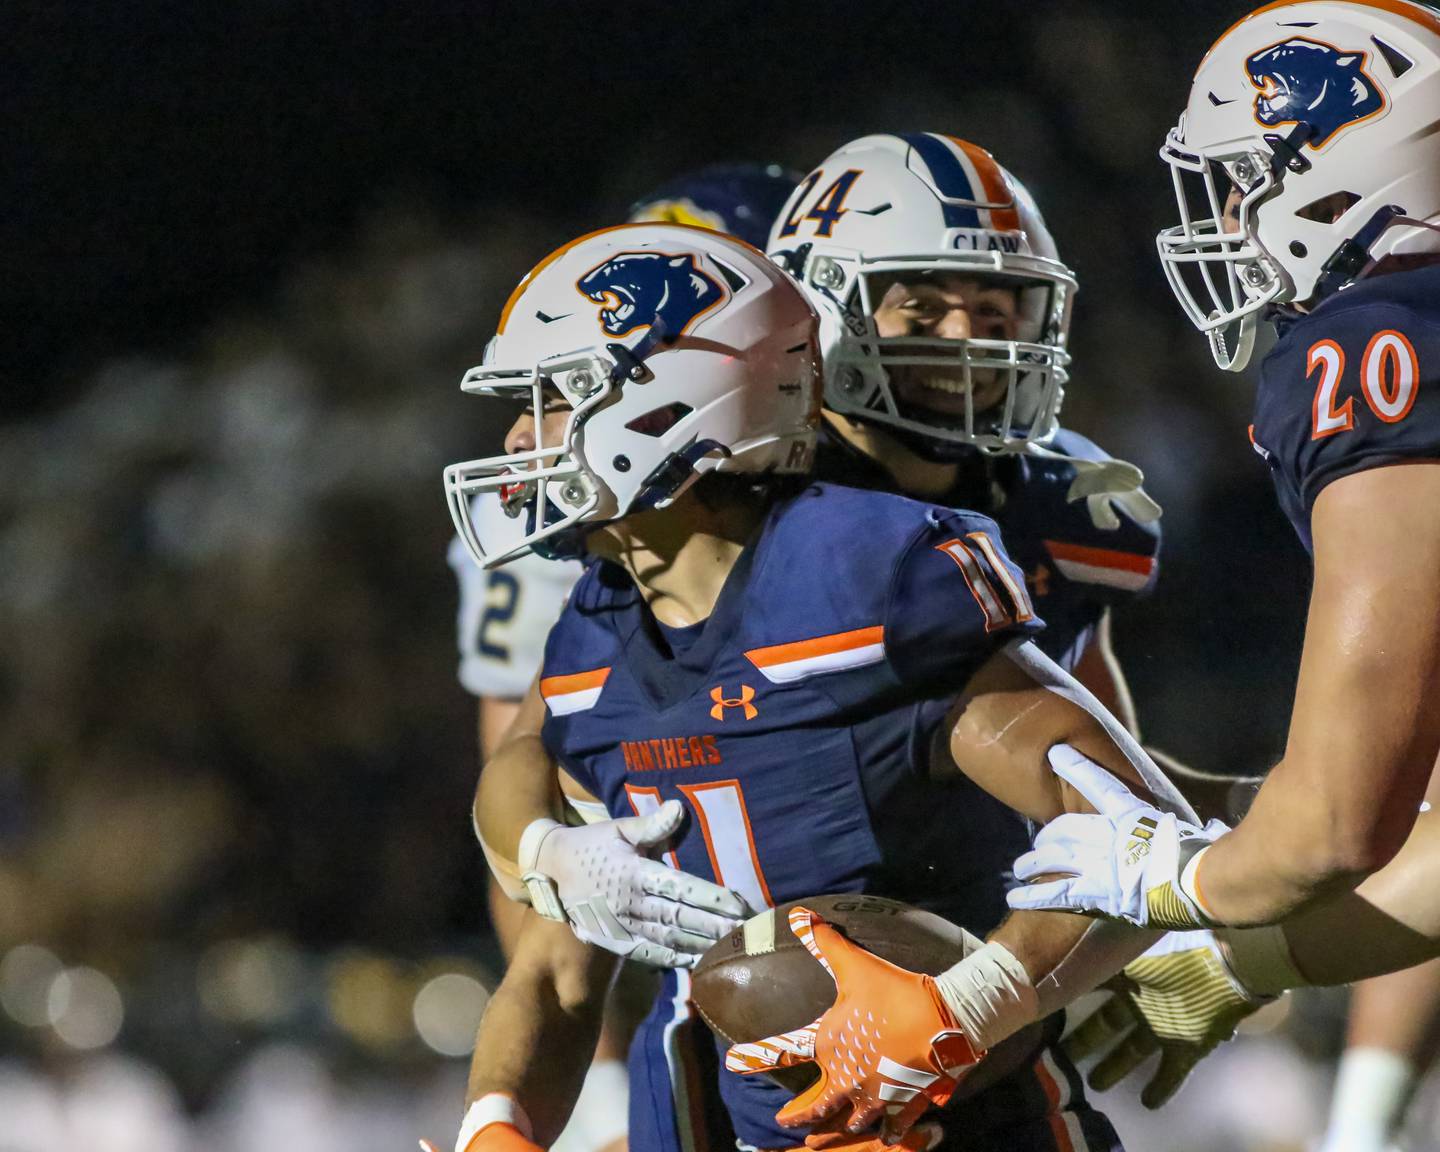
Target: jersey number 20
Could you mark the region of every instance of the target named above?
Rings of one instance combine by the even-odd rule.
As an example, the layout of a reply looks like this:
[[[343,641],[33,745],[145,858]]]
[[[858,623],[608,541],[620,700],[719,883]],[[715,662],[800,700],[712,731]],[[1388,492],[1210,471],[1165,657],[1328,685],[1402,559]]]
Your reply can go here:
[[[1361,393],[1374,415],[1384,422],[1395,423],[1405,418],[1413,404],[1419,377],[1418,359],[1414,347],[1404,335],[1394,330],[1382,330],[1372,337],[1363,353],[1360,370]],[[1339,390],[1346,367],[1345,351],[1334,340],[1319,340],[1308,349],[1306,364],[1307,377],[1320,371],[1312,408],[1312,441],[1354,429],[1355,421],[1353,394],[1337,403]]]

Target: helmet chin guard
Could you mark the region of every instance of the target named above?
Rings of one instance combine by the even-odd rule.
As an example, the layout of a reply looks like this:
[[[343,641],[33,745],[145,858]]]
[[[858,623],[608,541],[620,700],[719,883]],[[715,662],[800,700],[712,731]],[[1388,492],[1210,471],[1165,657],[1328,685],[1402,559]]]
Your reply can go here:
[[[533,550],[543,555],[577,555],[587,532],[604,523],[671,503],[707,471],[788,473],[809,471],[819,407],[819,366],[813,313],[793,282],[754,249],[725,235],[677,224],[634,224],[593,233],[559,249],[534,269],[510,297],[484,363],[465,374],[462,391],[521,401],[532,415],[528,445],[521,450],[451,465],[444,471],[447,500],[461,540],[481,566],[492,567]],[[500,499],[508,516],[527,518],[521,539],[486,545],[475,510],[475,500]]]

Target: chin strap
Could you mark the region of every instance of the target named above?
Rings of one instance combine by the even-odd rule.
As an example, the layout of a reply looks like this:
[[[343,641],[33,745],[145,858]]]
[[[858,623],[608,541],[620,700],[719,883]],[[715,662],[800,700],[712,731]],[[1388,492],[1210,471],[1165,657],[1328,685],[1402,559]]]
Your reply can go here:
[[[1362,274],[1371,263],[1370,249],[1391,224],[1405,217],[1405,209],[1395,205],[1386,205],[1377,210],[1353,237],[1342,242],[1324,263],[1312,301],[1317,303],[1350,284]]]
[[[631,512],[663,506],[678,496],[697,476],[695,465],[705,457],[718,452],[724,460],[732,456],[729,448],[712,438],[694,441],[668,456],[646,477],[631,508]]]

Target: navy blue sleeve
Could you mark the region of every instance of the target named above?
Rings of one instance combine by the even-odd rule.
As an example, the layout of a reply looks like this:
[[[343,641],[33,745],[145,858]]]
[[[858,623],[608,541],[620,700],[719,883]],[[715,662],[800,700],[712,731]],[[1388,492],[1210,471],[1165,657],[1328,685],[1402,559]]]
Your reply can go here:
[[[1440,313],[1407,301],[1366,301],[1364,306],[1345,307],[1343,297],[1300,322],[1265,363],[1254,433],[1259,446],[1277,455],[1276,465],[1289,478],[1307,525],[1316,499],[1327,485],[1344,476],[1405,460],[1440,459]]]
[[[897,561],[892,575],[885,612],[884,645],[887,659],[900,682],[923,688],[958,688],[999,648],[1013,639],[1038,633],[1043,627],[1026,592],[1023,572],[1006,555],[997,525],[986,517],[966,512],[932,509]]]
[[[1160,521],[1140,522],[1120,505],[1110,505],[1120,523],[1113,529],[1096,526],[1086,499],[1068,500],[1068,490],[1075,477],[1075,468],[1063,460],[1026,461],[1027,475],[1024,492],[1028,504],[1024,514],[1028,529],[1042,541],[1051,565],[1081,600],[1108,606],[1151,593],[1159,576],[1161,538]],[[1104,462],[1112,458],[1091,441],[1069,430],[1060,431],[1053,446],[1071,458]]]

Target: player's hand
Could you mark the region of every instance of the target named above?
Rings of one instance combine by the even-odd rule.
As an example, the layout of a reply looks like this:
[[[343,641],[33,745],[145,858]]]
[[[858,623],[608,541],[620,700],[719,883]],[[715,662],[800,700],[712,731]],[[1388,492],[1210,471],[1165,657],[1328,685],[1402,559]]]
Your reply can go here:
[[[1036,837],[1034,847],[1015,862],[1015,879],[1028,882],[1042,876],[1050,878],[1011,889],[1007,901],[1013,909],[1047,909],[1090,912],[1149,928],[1188,929],[1210,925],[1194,890],[1193,865],[1199,852],[1230,829],[1214,819],[1203,829],[1138,799],[1116,776],[1067,745],[1057,745],[1048,753],[1052,769],[1094,805],[1098,814],[1065,814],[1049,822]]]
[[[1151,523],[1161,518],[1161,506],[1143,490],[1142,484],[1144,477],[1139,467],[1124,461],[1111,459],[1102,461],[1070,459],[1076,473],[1067,492],[1067,501],[1072,503],[1084,499],[1093,523],[1100,530],[1113,531],[1121,527],[1116,508],[1140,524]]]
[[[985,1054],[974,1049],[942,999],[932,977],[902,969],[852,943],[810,910],[798,905],[789,914],[790,927],[836,982],[834,1005],[807,1027],[754,1042],[733,1045],[726,1054],[726,1068],[746,1075],[804,1063],[817,1063],[820,1073],[817,1082],[778,1111],[776,1120],[784,1126],[811,1126],[830,1119],[824,1130],[859,1135],[880,1122],[882,1139],[896,1140],[909,1130],[931,1104],[943,1104],[953,1092],[959,1078]]]
[[[856,1135],[845,1132],[843,1125],[832,1120],[813,1128],[804,1141],[806,1147],[817,1152],[900,1152],[929,1152],[943,1140],[943,1132],[938,1125],[931,1123],[920,1123],[909,1129],[898,1143],[888,1144],[873,1133]]]
[[[1091,1089],[1105,1092],[1159,1051],[1160,1063],[1141,1093],[1141,1102],[1149,1109],[1159,1108],[1173,1096],[1195,1065],[1221,1043],[1233,1037],[1237,1024],[1274,998],[1252,995],[1234,976],[1214,935],[1209,931],[1171,932],[1129,965],[1110,985],[1115,995],[1070,1034],[1062,1046],[1074,1062],[1104,1054],[1087,1076]]]
[[[521,839],[519,864],[534,908],[551,920],[568,920],[577,938],[621,956],[660,968],[693,967],[706,950],[752,914],[743,899],[732,891],[677,870],[648,856],[673,838],[685,816],[679,800],[669,800],[649,814],[569,828],[553,821],[535,821]]]

